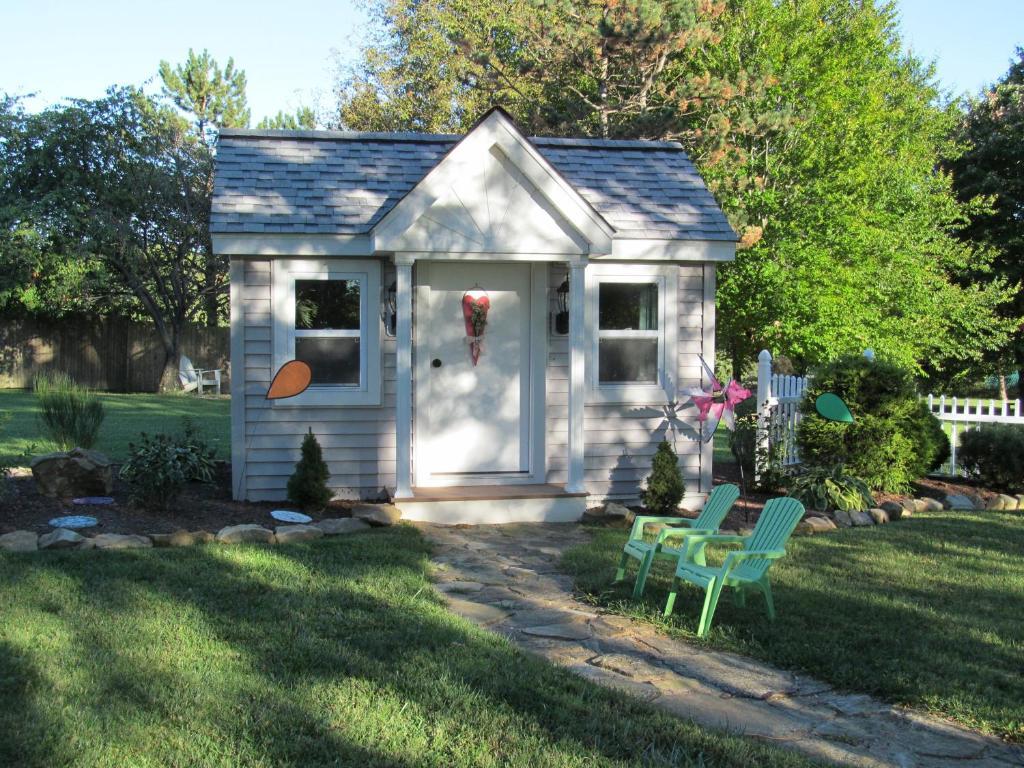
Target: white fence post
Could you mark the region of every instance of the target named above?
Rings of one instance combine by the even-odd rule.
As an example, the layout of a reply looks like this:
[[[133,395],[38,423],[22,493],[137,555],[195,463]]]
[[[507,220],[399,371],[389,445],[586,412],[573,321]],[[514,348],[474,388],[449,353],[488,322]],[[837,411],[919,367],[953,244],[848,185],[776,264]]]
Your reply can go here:
[[[765,468],[763,464],[764,460],[769,454],[770,444],[769,431],[771,419],[772,373],[772,356],[767,350],[763,350],[759,353],[758,360],[757,391],[757,423],[755,445],[755,482],[760,482],[762,473]]]

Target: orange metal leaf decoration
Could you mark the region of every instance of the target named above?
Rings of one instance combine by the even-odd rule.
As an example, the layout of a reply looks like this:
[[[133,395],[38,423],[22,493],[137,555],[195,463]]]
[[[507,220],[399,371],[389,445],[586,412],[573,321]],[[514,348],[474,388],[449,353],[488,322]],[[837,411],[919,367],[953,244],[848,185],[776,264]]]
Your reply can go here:
[[[311,382],[312,373],[308,364],[298,360],[291,360],[282,365],[275,375],[266,395],[266,399],[271,400],[289,398],[299,395],[307,389]]]

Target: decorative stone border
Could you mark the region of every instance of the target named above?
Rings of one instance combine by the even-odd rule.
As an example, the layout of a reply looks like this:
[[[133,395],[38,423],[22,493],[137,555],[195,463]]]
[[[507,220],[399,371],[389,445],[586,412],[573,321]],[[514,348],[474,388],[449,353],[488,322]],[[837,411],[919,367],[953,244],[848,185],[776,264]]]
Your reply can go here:
[[[215,534],[204,530],[193,531],[181,530],[168,534],[123,534],[103,533],[87,536],[66,528],[59,528],[40,535],[30,531],[20,530],[0,536],[0,550],[15,552],[28,552],[60,549],[97,550],[190,546],[206,543],[233,544],[249,542],[259,542],[271,544],[287,544],[314,540],[328,536],[342,535],[395,524],[400,520],[401,513],[395,506],[386,504],[361,504],[352,508],[352,517],[326,519],[310,524],[278,525],[271,529],[255,523],[226,526]]]

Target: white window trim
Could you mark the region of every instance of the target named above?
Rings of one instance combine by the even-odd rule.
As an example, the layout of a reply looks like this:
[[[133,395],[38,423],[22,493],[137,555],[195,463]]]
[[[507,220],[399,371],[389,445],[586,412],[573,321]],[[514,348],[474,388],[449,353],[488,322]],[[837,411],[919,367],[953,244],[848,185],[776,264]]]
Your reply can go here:
[[[599,403],[625,403],[668,404],[676,399],[678,356],[677,342],[678,330],[678,306],[677,301],[678,269],[677,265],[635,264],[598,264],[591,262],[586,272],[586,327],[587,333],[586,344],[590,359],[587,364],[588,402]],[[654,383],[601,384],[598,379],[599,371],[599,288],[601,282],[637,282],[654,281],[658,286],[658,381]],[[651,338],[651,331],[606,331],[607,336]]]
[[[295,280],[354,280],[360,283],[360,385],[356,387],[341,385],[314,385],[296,397],[271,401],[274,407],[380,406],[381,402],[381,323],[378,303],[381,295],[381,267],[379,261],[338,259],[318,260],[277,260],[273,261],[273,372],[277,371],[285,362],[294,359],[296,335],[354,337],[356,332],[345,330],[307,332],[295,329]]]

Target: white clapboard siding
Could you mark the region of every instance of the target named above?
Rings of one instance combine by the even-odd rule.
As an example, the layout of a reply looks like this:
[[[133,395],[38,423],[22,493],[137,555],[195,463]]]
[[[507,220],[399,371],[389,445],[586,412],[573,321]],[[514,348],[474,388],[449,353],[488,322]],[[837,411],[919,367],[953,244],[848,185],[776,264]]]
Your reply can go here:
[[[271,262],[265,259],[245,259],[233,274],[241,274],[245,280],[237,294],[242,304],[241,320],[243,360],[235,362],[246,375],[238,391],[244,393],[244,404],[235,412],[244,415],[244,428],[235,434],[245,455],[244,494],[252,500],[281,500],[299,455],[302,437],[310,427],[317,436],[330,471],[332,489],[341,498],[371,498],[395,486],[395,397],[396,385],[394,341],[382,334],[384,353],[382,364],[383,399],[381,407],[289,407],[286,403],[270,404],[264,397],[272,376]],[[693,408],[678,411],[671,427],[664,405],[594,403],[585,406],[585,484],[591,498],[636,499],[660,440],[673,439],[688,490],[694,493],[708,490],[701,487],[710,454],[697,439]],[[679,389],[700,386],[702,373],[698,355],[713,357],[707,334],[708,281],[704,265],[679,266],[678,287],[678,344],[675,355]],[[567,337],[555,335],[549,325],[546,377],[546,481],[563,485],[567,480],[567,446],[568,358]],[[564,279],[565,266],[551,265],[548,282],[553,289]],[[386,267],[384,286],[393,279]]]
[[[693,408],[677,413],[676,431],[670,431],[664,406],[656,404],[630,403],[626,404],[587,404],[585,408],[584,433],[585,446],[584,467],[585,486],[591,498],[637,499],[643,478],[649,476],[652,457],[661,439],[673,439],[688,490],[694,493],[701,492],[702,457],[701,442],[682,433],[697,434]],[[564,484],[567,480],[569,357],[567,336],[556,335],[549,322],[549,345],[546,384],[546,480],[553,484]],[[705,346],[704,300],[706,283],[703,265],[679,266],[677,295],[678,307],[677,371],[679,388],[700,386],[702,372],[698,355],[714,356]],[[549,286],[553,291],[565,278],[565,266],[552,265],[549,271]]]

